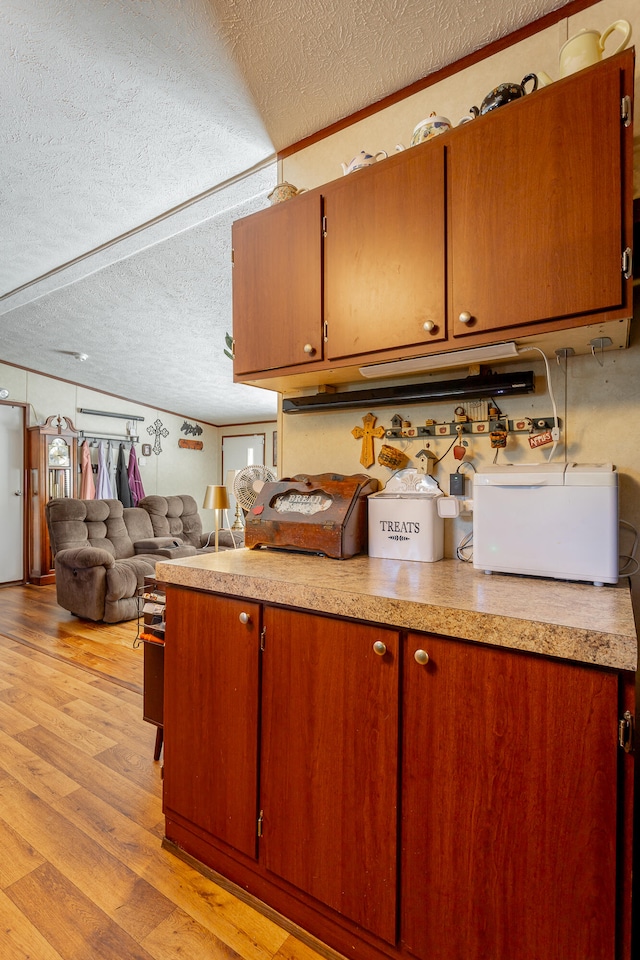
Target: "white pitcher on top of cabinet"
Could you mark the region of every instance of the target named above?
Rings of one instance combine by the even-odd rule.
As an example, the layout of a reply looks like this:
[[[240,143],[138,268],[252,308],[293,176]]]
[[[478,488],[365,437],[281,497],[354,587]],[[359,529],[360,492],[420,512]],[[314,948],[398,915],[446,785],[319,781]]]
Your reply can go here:
[[[560,79],[602,60],[605,50],[605,43],[608,37],[616,31],[620,33],[622,37],[617,47],[610,51],[610,56],[624,49],[628,43],[632,32],[631,24],[625,20],[617,20],[608,26],[602,34],[595,30],[585,28],[564,43],[559,53]],[[545,85],[552,82],[550,77],[542,71],[538,71],[537,75],[541,84]]]

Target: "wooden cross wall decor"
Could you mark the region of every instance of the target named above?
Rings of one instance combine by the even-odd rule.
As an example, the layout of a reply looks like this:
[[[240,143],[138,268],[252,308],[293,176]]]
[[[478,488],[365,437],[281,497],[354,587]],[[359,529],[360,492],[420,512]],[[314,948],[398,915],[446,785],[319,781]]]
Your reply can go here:
[[[354,438],[358,439],[362,438],[362,446],[360,462],[365,468],[369,468],[374,462],[373,439],[383,437],[385,433],[385,428],[381,426],[374,428],[377,417],[371,413],[369,413],[362,418],[363,422],[363,427],[357,426],[351,431]]]

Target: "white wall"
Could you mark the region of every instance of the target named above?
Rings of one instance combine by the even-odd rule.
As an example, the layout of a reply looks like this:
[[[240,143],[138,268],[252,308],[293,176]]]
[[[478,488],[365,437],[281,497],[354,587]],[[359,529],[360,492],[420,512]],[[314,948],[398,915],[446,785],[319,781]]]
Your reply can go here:
[[[553,80],[559,77],[558,54],[563,42],[584,28],[603,32],[609,24],[618,19],[626,19],[632,26],[631,44],[640,38],[640,5],[637,0],[601,0],[601,2],[539,33],[358,122],[294,154],[281,162],[281,178],[299,187],[312,188],[342,176],[341,162],[348,162],[363,149],[372,154],[383,149],[392,154],[398,142],[408,146],[414,127],[433,112],[447,117],[455,124],[474,105],[479,106],[485,95],[501,82],[520,82],[527,73],[545,71]],[[636,70],[635,94],[636,108],[640,100],[640,72]],[[615,34],[607,40],[605,52],[614,49],[619,35]],[[640,125],[636,122],[634,141],[640,153]],[[635,196],[640,195],[640,181],[635,184]]]
[[[220,469],[219,428],[200,423],[203,433],[196,437],[181,431],[185,418],[181,417],[69,383],[0,363],[0,385],[9,389],[11,401],[28,403],[27,425],[42,423],[53,413],[69,417],[77,429],[90,433],[126,435],[127,414],[145,417],[143,422],[130,422],[139,434],[139,441],[136,447],[145,494],[190,494],[201,504],[207,484],[217,477]],[[141,459],[141,444],[149,442],[153,448],[155,438],[147,432],[157,418],[169,432],[166,437],[161,437],[161,452]],[[79,408],[122,413],[123,419],[95,416],[79,413]],[[178,445],[179,439],[197,439],[203,442],[203,450],[182,449]]]

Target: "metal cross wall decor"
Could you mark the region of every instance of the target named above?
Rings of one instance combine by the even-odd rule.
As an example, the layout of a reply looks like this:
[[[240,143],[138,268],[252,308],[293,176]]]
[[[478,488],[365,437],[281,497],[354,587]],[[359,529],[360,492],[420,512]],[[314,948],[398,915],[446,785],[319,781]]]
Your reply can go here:
[[[155,439],[153,447],[153,452],[158,456],[162,451],[160,439],[161,436],[165,438],[170,434],[167,428],[163,427],[162,421],[159,418],[155,420],[154,424],[147,427],[147,431],[150,435],[154,435]]]

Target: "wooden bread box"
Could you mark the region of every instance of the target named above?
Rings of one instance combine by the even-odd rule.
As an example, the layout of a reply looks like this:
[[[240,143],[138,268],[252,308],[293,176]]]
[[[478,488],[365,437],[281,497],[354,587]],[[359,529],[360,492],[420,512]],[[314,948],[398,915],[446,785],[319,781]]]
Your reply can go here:
[[[337,559],[345,559],[367,551],[367,496],[378,489],[379,481],[364,474],[346,476],[330,473],[311,476],[299,475],[264,484],[246,518],[245,545],[250,548],[269,547],[315,553]]]

